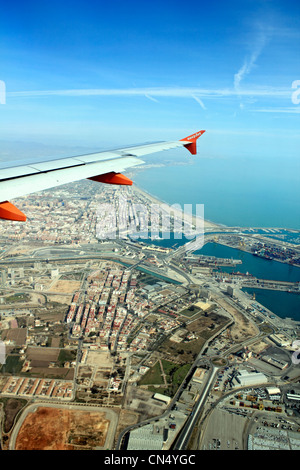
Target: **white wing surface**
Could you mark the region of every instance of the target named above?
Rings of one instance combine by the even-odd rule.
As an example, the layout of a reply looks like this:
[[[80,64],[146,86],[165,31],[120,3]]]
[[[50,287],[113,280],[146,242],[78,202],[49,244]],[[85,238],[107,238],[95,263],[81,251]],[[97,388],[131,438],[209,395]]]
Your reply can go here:
[[[184,146],[193,154],[196,154],[196,140],[206,131],[200,131],[179,141],[160,142],[152,143],[136,146],[66,158],[4,168],[0,170],[0,219],[18,220],[25,221],[27,217],[13,205],[9,200],[32,193],[80,180],[87,178],[97,181],[110,184],[132,184],[131,180],[121,173],[127,169],[143,163],[138,157],[149,154]]]

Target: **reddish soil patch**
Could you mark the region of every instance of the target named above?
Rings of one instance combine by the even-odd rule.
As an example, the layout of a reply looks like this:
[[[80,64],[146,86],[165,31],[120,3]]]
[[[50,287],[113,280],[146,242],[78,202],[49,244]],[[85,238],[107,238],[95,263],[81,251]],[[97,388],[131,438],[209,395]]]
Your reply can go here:
[[[105,413],[76,410],[69,410],[61,408],[39,407],[35,412],[28,414],[23,423],[19,432],[16,442],[15,450],[73,450],[77,448],[91,449],[95,447],[103,447],[105,443],[107,433],[110,421],[105,418]]]

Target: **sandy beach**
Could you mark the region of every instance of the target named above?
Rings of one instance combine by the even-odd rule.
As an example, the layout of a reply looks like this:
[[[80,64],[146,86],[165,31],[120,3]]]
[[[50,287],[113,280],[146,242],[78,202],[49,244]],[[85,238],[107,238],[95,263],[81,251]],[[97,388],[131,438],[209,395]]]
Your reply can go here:
[[[177,213],[178,218],[182,218],[183,213],[183,209],[178,209],[170,204],[164,201],[159,200],[158,198],[149,193],[135,185],[132,186],[132,191],[137,193],[143,196],[149,200],[154,204],[157,204],[161,206],[165,206],[168,208],[172,208],[172,212]],[[198,227],[202,223],[203,219],[198,216],[191,214],[187,214],[185,211],[184,216],[186,221]],[[220,225],[204,219],[204,229],[211,229],[220,227]]]

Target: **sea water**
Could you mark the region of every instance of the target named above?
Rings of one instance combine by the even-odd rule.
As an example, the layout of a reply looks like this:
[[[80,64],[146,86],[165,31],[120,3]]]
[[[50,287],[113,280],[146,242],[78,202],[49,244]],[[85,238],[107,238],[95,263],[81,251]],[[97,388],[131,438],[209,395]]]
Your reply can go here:
[[[214,159],[205,159],[198,158],[190,164],[149,168],[134,175],[134,181],[137,185],[151,194],[170,204],[179,204],[183,208],[183,204],[192,204],[195,212],[197,204],[204,204],[204,215],[206,220],[229,226],[256,227],[279,227],[295,229],[300,229],[300,168],[287,161],[283,162],[277,160],[263,163],[258,159],[253,159],[248,162],[243,159],[234,158]]]
[[[204,219],[227,226],[252,227],[276,227],[292,229],[300,229],[300,191],[299,172],[293,159],[266,161],[259,159],[248,160],[235,158],[212,159],[200,158],[187,165],[166,166],[151,168],[137,173],[134,178],[134,183],[154,196],[170,204],[179,204],[184,210],[184,204],[192,204],[194,213],[197,204],[204,204]],[[260,279],[269,279],[296,282],[300,282],[300,268],[274,261],[265,260],[239,250],[217,244],[208,244],[196,253],[219,257],[241,259],[243,264],[238,266],[238,272],[247,272]],[[290,317],[300,321],[300,295],[285,292],[255,289],[256,299],[276,314],[282,318]],[[159,242],[164,246],[181,245],[183,241],[163,240]],[[251,294],[254,290],[247,289]],[[230,268],[221,268],[225,271]]]

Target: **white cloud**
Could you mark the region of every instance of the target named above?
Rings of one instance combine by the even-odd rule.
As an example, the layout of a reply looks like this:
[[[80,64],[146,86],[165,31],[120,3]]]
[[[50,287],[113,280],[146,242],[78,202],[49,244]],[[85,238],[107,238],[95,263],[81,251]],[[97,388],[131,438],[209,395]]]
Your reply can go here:
[[[244,87],[237,89],[237,85],[251,66],[252,62],[243,69],[235,83],[235,87],[229,88],[216,88],[184,87],[163,87],[125,88],[107,89],[103,88],[87,89],[71,89],[49,90],[11,91],[6,93],[7,100],[14,99],[48,97],[56,96],[59,97],[87,97],[94,96],[129,97],[137,97],[146,98],[158,104],[163,98],[186,99],[193,99],[200,105],[203,110],[208,109],[202,100],[216,100],[234,98],[238,98],[240,102],[240,109],[244,110],[244,103],[251,104],[258,103],[259,100],[268,99],[268,107],[272,104],[275,109],[275,100],[283,100],[287,103],[291,103],[291,92],[290,83],[286,88],[269,86],[263,87]],[[269,112],[261,110],[259,112]],[[284,104],[281,101],[280,105]]]
[[[208,89],[196,87],[150,87],[148,88],[135,88],[107,89],[103,88],[93,89],[75,89],[53,90],[13,91],[7,92],[5,96],[9,97],[22,98],[54,96],[76,97],[85,96],[143,96],[153,100],[158,97],[189,98],[195,98],[201,106],[205,108],[201,98],[216,98],[237,96],[258,97],[290,97],[291,94],[290,87],[285,88],[269,87],[255,87],[238,90],[231,88],[224,88]]]
[[[257,109],[251,110],[255,112],[268,113],[283,113],[300,114],[300,107],[288,107],[284,108],[267,108]]]

